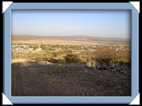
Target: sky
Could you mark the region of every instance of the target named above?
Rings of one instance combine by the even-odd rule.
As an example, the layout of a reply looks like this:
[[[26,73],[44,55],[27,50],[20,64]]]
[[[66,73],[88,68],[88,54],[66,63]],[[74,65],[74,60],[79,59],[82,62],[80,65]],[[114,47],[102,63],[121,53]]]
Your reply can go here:
[[[130,11],[126,10],[99,10],[77,10],[79,11],[73,10],[25,10],[13,10],[12,13],[12,35],[26,35],[45,36],[85,36],[104,37],[123,38],[130,38],[131,30],[130,32],[131,20],[130,15],[131,15]]]

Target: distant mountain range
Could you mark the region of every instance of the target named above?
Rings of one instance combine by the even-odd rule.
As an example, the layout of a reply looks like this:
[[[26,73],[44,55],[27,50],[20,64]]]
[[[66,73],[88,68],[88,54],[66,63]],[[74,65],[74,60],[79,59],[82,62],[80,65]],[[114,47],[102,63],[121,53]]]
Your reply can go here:
[[[76,36],[41,36],[27,35],[12,35],[12,38],[27,38],[25,39],[32,38],[52,38],[61,39],[76,40],[82,40],[83,41],[87,40],[91,40],[95,41],[93,40],[100,41],[119,41],[126,42],[130,42],[131,39],[129,38],[123,38],[109,37],[100,37],[86,36],[80,36],[82,35]]]
[[[47,37],[53,38],[57,38],[66,39],[79,40],[95,40],[100,41],[98,40],[105,41],[130,41],[130,37],[129,39],[127,38],[122,38],[108,37],[100,37],[86,36],[49,36]]]

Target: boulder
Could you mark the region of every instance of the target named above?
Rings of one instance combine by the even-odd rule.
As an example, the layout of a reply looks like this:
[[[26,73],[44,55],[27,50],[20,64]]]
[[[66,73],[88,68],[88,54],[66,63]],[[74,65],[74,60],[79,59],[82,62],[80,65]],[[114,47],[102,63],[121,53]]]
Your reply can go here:
[[[116,69],[113,69],[112,72],[115,73],[116,73]]]
[[[102,65],[102,69],[105,70],[107,70],[107,65]]]

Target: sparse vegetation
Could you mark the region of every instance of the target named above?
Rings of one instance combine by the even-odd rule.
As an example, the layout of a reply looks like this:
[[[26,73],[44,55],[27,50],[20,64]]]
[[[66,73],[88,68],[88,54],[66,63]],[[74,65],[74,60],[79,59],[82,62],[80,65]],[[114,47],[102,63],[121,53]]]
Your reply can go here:
[[[80,61],[80,57],[76,54],[68,54],[64,57],[66,62],[69,63],[76,63]]]
[[[45,61],[49,61],[58,62],[57,60],[58,56],[59,57],[63,58],[64,55],[66,55],[64,58],[67,63],[75,63],[79,61],[86,62],[86,66],[90,67],[94,67],[98,64],[102,66],[102,65],[106,65],[111,67],[115,67],[116,62],[117,63],[122,64],[131,64],[130,59],[131,61],[130,49],[126,49],[126,47],[122,49],[118,49],[117,51],[118,46],[114,47],[108,46],[97,46],[94,48],[95,47],[91,45],[92,48],[89,48],[89,46],[81,46],[83,45],[77,46],[77,48],[81,48],[88,47],[88,49],[94,49],[93,51],[87,50],[85,49],[81,51],[78,53],[81,53],[79,54],[74,54],[78,52],[75,51],[73,52],[74,49],[69,49],[71,50],[65,49],[66,48],[70,47],[71,48],[76,48],[76,45],[72,46],[54,45],[48,45],[49,46],[47,47],[52,47],[52,49],[58,49],[57,47],[61,48],[65,48],[64,49],[64,50],[61,49],[57,51],[51,50],[46,50],[46,47],[47,45],[41,44],[41,46],[40,46],[44,51],[37,52],[31,51],[27,52],[17,51],[13,51],[12,49],[12,58],[26,58],[33,59],[37,61],[43,60]],[[28,46],[31,48],[34,50],[38,48],[38,45],[35,45],[33,44]],[[56,59],[54,59],[55,57]]]
[[[114,68],[116,63],[120,63],[118,64],[123,63],[124,63],[128,64],[130,61],[131,56],[130,55],[130,51],[126,50],[122,50],[116,51],[115,47],[114,49],[108,49],[108,47],[103,48],[105,47],[102,48],[97,48],[96,52],[95,53],[96,57],[95,60],[97,64],[104,65],[105,64],[106,65]]]
[[[40,38],[36,39],[33,37],[31,37],[30,40],[26,38],[22,39],[23,38],[16,38],[12,40],[11,52],[11,56],[12,60],[18,60],[18,62],[12,63],[12,82],[13,86],[12,91],[12,95],[27,96],[27,95],[32,96],[38,95],[45,96],[75,96],[130,96],[131,94],[131,69],[130,71],[131,65],[131,52],[129,44],[126,42],[101,41],[89,40],[73,40],[45,38]],[[16,86],[22,86],[22,82],[24,87],[23,94],[19,91],[22,87],[17,91]],[[22,59],[28,60],[24,63]],[[18,77],[20,73],[23,77]],[[27,70],[25,71],[18,71],[20,70]],[[23,78],[21,82],[17,83],[22,79]],[[38,50],[36,49],[41,48]]]

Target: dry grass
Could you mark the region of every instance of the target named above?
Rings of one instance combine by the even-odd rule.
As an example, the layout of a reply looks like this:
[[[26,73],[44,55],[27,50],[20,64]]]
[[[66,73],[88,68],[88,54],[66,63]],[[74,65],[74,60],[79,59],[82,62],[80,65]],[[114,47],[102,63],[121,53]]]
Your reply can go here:
[[[55,44],[62,45],[74,45],[72,46],[81,45],[97,45],[105,48],[100,48],[93,51],[86,50],[82,50],[80,54],[78,54],[79,59],[76,63],[72,62],[66,63],[67,61],[64,60],[64,57],[69,55],[70,51],[64,50],[57,52],[53,50],[49,51],[48,50],[42,51],[12,51],[12,62],[11,60],[12,66],[12,96],[131,96],[131,71],[127,64],[123,64],[130,62],[130,50],[111,51],[106,45],[112,46],[121,45],[128,45],[125,43],[119,42],[96,41],[81,39],[76,40],[72,39],[67,39],[45,38],[18,38],[12,37],[12,44],[16,44],[20,43],[27,44],[46,44],[57,45]],[[106,69],[99,69],[94,66],[97,64],[104,64],[104,62],[111,64],[117,62],[122,63],[122,67],[119,66],[118,68],[123,68],[123,71],[127,72],[127,74],[123,74],[119,72],[120,70],[117,71],[109,69],[105,70]],[[78,57],[72,57],[76,59]],[[73,61],[71,56],[71,60]]]

